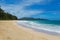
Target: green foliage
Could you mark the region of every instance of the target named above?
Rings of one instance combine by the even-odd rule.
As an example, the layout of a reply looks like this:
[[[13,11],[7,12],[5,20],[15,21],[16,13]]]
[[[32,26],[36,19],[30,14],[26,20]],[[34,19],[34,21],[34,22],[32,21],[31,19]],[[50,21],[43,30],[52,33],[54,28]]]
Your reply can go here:
[[[4,12],[5,11],[0,8],[0,20],[17,20],[17,17],[8,13]]]

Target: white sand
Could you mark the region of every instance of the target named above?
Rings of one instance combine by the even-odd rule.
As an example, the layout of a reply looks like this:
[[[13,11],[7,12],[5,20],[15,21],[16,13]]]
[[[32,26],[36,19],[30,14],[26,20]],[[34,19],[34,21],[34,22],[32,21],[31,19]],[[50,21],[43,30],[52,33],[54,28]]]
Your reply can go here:
[[[16,21],[0,21],[0,40],[60,40],[60,36],[53,35],[45,34],[47,33],[37,32],[31,29],[20,26],[19,27],[16,23]]]

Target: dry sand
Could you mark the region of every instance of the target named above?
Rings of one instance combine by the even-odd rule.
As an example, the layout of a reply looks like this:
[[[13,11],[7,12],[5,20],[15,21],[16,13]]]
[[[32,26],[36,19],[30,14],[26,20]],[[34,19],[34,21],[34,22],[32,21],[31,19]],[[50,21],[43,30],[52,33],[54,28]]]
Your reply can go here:
[[[16,23],[16,21],[0,21],[0,40],[60,40],[60,36],[53,35],[45,34],[47,33],[37,32],[31,29],[20,26],[19,27]]]

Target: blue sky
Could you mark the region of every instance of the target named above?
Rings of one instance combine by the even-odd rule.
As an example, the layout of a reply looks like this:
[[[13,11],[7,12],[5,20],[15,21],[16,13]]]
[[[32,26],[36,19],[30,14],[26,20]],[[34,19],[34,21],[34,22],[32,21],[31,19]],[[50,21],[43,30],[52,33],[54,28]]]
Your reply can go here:
[[[40,18],[49,19],[56,20],[60,20],[60,0],[0,0],[0,4],[3,10],[4,8],[5,11],[17,16],[18,18],[25,17],[29,17]]]

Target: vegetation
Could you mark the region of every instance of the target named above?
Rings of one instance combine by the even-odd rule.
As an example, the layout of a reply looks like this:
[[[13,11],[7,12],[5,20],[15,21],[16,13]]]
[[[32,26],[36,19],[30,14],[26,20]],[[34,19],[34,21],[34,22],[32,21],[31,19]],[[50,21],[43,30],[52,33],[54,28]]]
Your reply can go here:
[[[4,10],[0,8],[0,20],[17,20],[17,17],[8,13],[4,12]]]
[[[36,18],[30,17],[24,17],[17,20],[48,20],[46,19]]]

